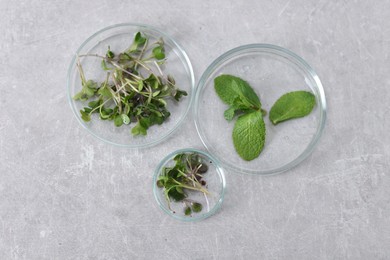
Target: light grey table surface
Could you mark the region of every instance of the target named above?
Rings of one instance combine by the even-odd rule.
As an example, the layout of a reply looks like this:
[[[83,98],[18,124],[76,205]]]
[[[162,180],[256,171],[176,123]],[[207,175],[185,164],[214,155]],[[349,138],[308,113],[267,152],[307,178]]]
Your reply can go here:
[[[389,55],[390,33],[390,1],[382,1],[156,1],[0,1],[0,65],[0,259],[390,259],[390,131],[390,64]],[[190,114],[181,130],[167,141],[153,148],[140,150],[120,149],[101,142],[79,126],[70,109],[66,96],[66,73],[72,56],[86,37],[106,26],[123,22],[137,22],[158,26],[179,41],[190,57],[197,81],[209,64],[222,53],[239,45],[258,42],[276,44],[294,51],[315,68],[323,83],[328,103],[328,119],[325,132],[316,149],[302,164],[283,174],[269,177],[227,174],[228,189],[222,209],[213,217],[198,223],[182,223],[169,217],[157,207],[151,191],[152,173],[159,160],[173,150],[186,147],[203,148]]]

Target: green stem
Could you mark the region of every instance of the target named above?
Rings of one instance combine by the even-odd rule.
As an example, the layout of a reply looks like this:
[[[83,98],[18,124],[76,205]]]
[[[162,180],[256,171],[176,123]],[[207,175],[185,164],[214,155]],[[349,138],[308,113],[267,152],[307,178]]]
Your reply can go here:
[[[206,194],[210,194],[207,190],[201,187],[200,186],[199,188],[200,184],[197,184],[193,183],[198,187],[194,187],[186,185],[174,179],[172,180],[180,186],[180,187],[188,189],[193,190],[199,191]],[[187,177],[186,177],[186,178],[190,179]]]
[[[82,86],[85,86],[86,81],[84,72],[81,65],[79,57],[81,57],[77,55],[77,63],[76,63],[79,73],[82,83]]]
[[[138,60],[142,60],[141,59],[145,51],[148,44],[148,38],[146,38],[146,40],[139,56],[138,55]],[[137,68],[137,64],[135,64],[134,67],[135,71]],[[137,63],[138,63],[136,59],[133,60]]]
[[[107,62],[108,62],[115,67],[120,70],[127,73],[135,78],[139,79],[143,79],[137,75],[136,75],[131,72],[124,69],[118,64],[113,60],[111,59],[106,58],[108,57],[101,56],[97,54],[85,54],[83,55],[78,56],[81,57],[97,57],[103,59]]]
[[[116,102],[119,109],[119,113],[123,112],[122,111],[122,107],[121,103],[120,94],[115,92],[110,88],[109,89]],[[112,77],[115,85],[118,90],[120,88],[119,85],[116,80],[115,76],[112,73]]]
[[[93,109],[91,111],[89,114],[90,116],[95,110],[99,109],[100,113],[101,111],[101,107],[105,106],[103,105],[105,104],[110,100],[113,98],[110,98],[108,99],[100,105]]]

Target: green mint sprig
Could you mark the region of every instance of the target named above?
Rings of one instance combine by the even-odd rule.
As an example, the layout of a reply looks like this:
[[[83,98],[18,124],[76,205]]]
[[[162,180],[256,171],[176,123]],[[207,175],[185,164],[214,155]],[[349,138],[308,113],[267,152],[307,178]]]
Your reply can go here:
[[[266,132],[263,117],[265,111],[261,109],[261,104],[260,99],[248,83],[240,78],[230,75],[223,74],[214,79],[214,85],[216,92],[222,101],[230,107],[223,113],[226,120],[231,121],[236,115],[241,114],[236,122],[232,133],[234,146],[239,156],[245,160],[249,161],[258,157],[264,147]]]
[[[248,83],[240,78],[230,75],[223,74],[214,79],[214,84],[215,90],[219,97],[225,104],[230,106],[224,113],[224,117],[227,121],[231,121],[235,116],[240,114],[234,126],[232,135],[234,147],[239,156],[245,160],[249,161],[258,157],[263,149],[265,142],[266,131],[263,117],[268,113],[261,108],[261,103],[257,95]],[[269,119],[274,125],[287,120],[295,118],[303,117],[311,113],[315,105],[315,97],[311,92],[305,91],[295,91],[283,95],[278,99],[272,107],[269,114]]]

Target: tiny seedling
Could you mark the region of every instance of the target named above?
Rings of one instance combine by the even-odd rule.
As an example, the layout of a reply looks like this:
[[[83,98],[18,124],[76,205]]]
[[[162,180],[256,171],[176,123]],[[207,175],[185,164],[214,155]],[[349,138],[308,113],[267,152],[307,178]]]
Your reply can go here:
[[[200,202],[195,201],[190,198],[190,191],[203,193],[206,199],[208,194],[210,194],[206,187],[207,183],[204,179],[204,175],[208,172],[208,166],[202,156],[196,153],[180,153],[173,158],[175,165],[172,167],[163,167],[161,174],[158,178],[156,183],[157,187],[162,188],[170,210],[175,213],[171,208],[171,202],[179,202],[183,204],[183,211],[185,216],[190,216],[194,213],[202,212],[203,206]]]

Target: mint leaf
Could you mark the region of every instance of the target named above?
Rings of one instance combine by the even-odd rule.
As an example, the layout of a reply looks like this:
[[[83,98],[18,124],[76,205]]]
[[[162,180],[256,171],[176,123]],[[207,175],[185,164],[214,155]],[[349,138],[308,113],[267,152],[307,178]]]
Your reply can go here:
[[[296,118],[303,117],[309,114],[312,110],[315,104],[315,96],[311,92],[305,91],[295,91],[283,95],[278,99],[272,107],[269,114],[270,121],[275,125],[281,122],[291,119]]]
[[[258,157],[264,146],[266,133],[265,126],[262,114],[261,103],[257,95],[248,83],[240,78],[230,75],[220,75],[214,79],[215,89],[222,101],[230,106],[224,113],[225,119],[229,121],[233,119],[237,112],[243,113],[236,122],[233,131],[233,140],[234,146],[239,156],[245,160],[249,161]]]
[[[254,111],[240,116],[236,122],[233,131],[233,140],[234,146],[237,152],[241,158],[248,161],[252,160],[258,157],[264,146],[266,133],[265,126],[261,111]]]
[[[224,118],[228,121],[231,121],[234,117],[236,109],[233,107],[228,108],[230,109],[225,110],[224,114]]]
[[[219,76],[214,79],[214,84],[216,92],[223,102],[229,105],[233,105],[233,104],[237,99],[248,108],[260,109],[261,105],[260,101],[257,95],[248,83],[240,78],[230,75],[225,74]]]
[[[227,121],[231,121],[237,114],[237,112],[246,113],[248,113],[254,111],[253,109],[253,107],[248,107],[248,104],[244,102],[239,98],[241,97],[237,97],[233,102],[233,104],[224,112],[224,116]],[[262,112],[265,110],[261,109]],[[257,108],[255,111],[258,111]],[[263,115],[264,117],[264,114]]]

